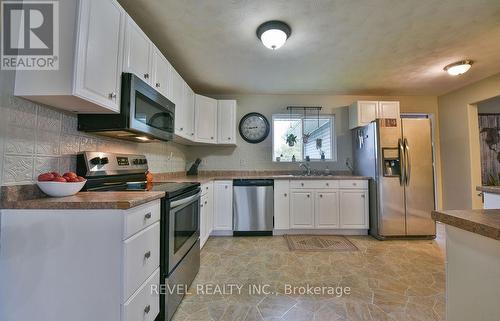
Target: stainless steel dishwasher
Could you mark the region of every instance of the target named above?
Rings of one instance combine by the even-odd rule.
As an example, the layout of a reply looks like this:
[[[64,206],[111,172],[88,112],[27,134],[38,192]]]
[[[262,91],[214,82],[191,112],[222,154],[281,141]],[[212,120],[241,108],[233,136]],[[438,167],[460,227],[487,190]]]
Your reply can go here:
[[[274,181],[266,179],[240,179],[233,181],[233,235],[238,236],[252,236],[272,235],[273,227],[274,203],[274,195],[273,191]]]

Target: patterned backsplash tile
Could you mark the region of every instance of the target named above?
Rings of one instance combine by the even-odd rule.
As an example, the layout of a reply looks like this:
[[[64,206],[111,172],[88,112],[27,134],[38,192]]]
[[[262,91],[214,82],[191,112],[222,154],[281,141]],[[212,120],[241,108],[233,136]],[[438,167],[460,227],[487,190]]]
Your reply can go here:
[[[77,119],[76,115],[64,112],[31,102],[27,100],[10,95],[9,99],[1,99],[5,103],[0,108],[0,185],[14,185],[30,183],[34,182],[39,173],[53,170],[63,172],[76,169],[76,154],[81,151],[96,151],[145,154],[150,161],[150,171],[160,173],[184,171],[186,166],[186,147],[173,143],[160,142],[145,144],[133,143],[86,134],[77,130]]]

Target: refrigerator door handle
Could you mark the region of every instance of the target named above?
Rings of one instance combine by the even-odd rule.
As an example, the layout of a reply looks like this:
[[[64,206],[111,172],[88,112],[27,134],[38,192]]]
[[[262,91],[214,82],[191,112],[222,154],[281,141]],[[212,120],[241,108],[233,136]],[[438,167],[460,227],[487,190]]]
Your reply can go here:
[[[406,186],[408,186],[409,185],[411,177],[411,162],[410,147],[407,139],[405,137],[404,141],[405,159],[405,164],[406,170],[405,168]]]
[[[405,154],[405,150],[403,146],[403,143],[401,139],[399,139],[398,142],[399,153],[400,163],[400,175],[399,177],[400,181],[400,185],[402,186],[405,184],[406,180],[405,174],[406,170]]]

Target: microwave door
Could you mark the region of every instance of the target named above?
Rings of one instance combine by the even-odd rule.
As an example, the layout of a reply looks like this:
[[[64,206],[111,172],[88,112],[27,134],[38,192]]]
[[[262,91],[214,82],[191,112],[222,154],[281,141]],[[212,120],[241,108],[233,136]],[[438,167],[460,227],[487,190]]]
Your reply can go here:
[[[146,83],[134,76],[130,90],[130,127],[132,130],[146,134],[162,140],[169,140],[173,139],[174,131],[175,106],[172,102],[152,88]]]

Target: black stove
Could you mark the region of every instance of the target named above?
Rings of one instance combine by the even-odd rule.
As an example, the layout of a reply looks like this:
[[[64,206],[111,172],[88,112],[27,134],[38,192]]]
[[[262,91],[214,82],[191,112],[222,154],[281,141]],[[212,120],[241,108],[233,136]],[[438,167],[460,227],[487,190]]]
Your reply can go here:
[[[87,178],[87,183],[83,190],[92,191],[161,191],[166,193],[166,198],[173,198],[198,188],[201,184],[194,182],[160,182],[146,183],[146,172],[148,168],[147,160],[144,155],[131,155],[96,152],[85,152],[77,155],[77,171],[78,175]]]

